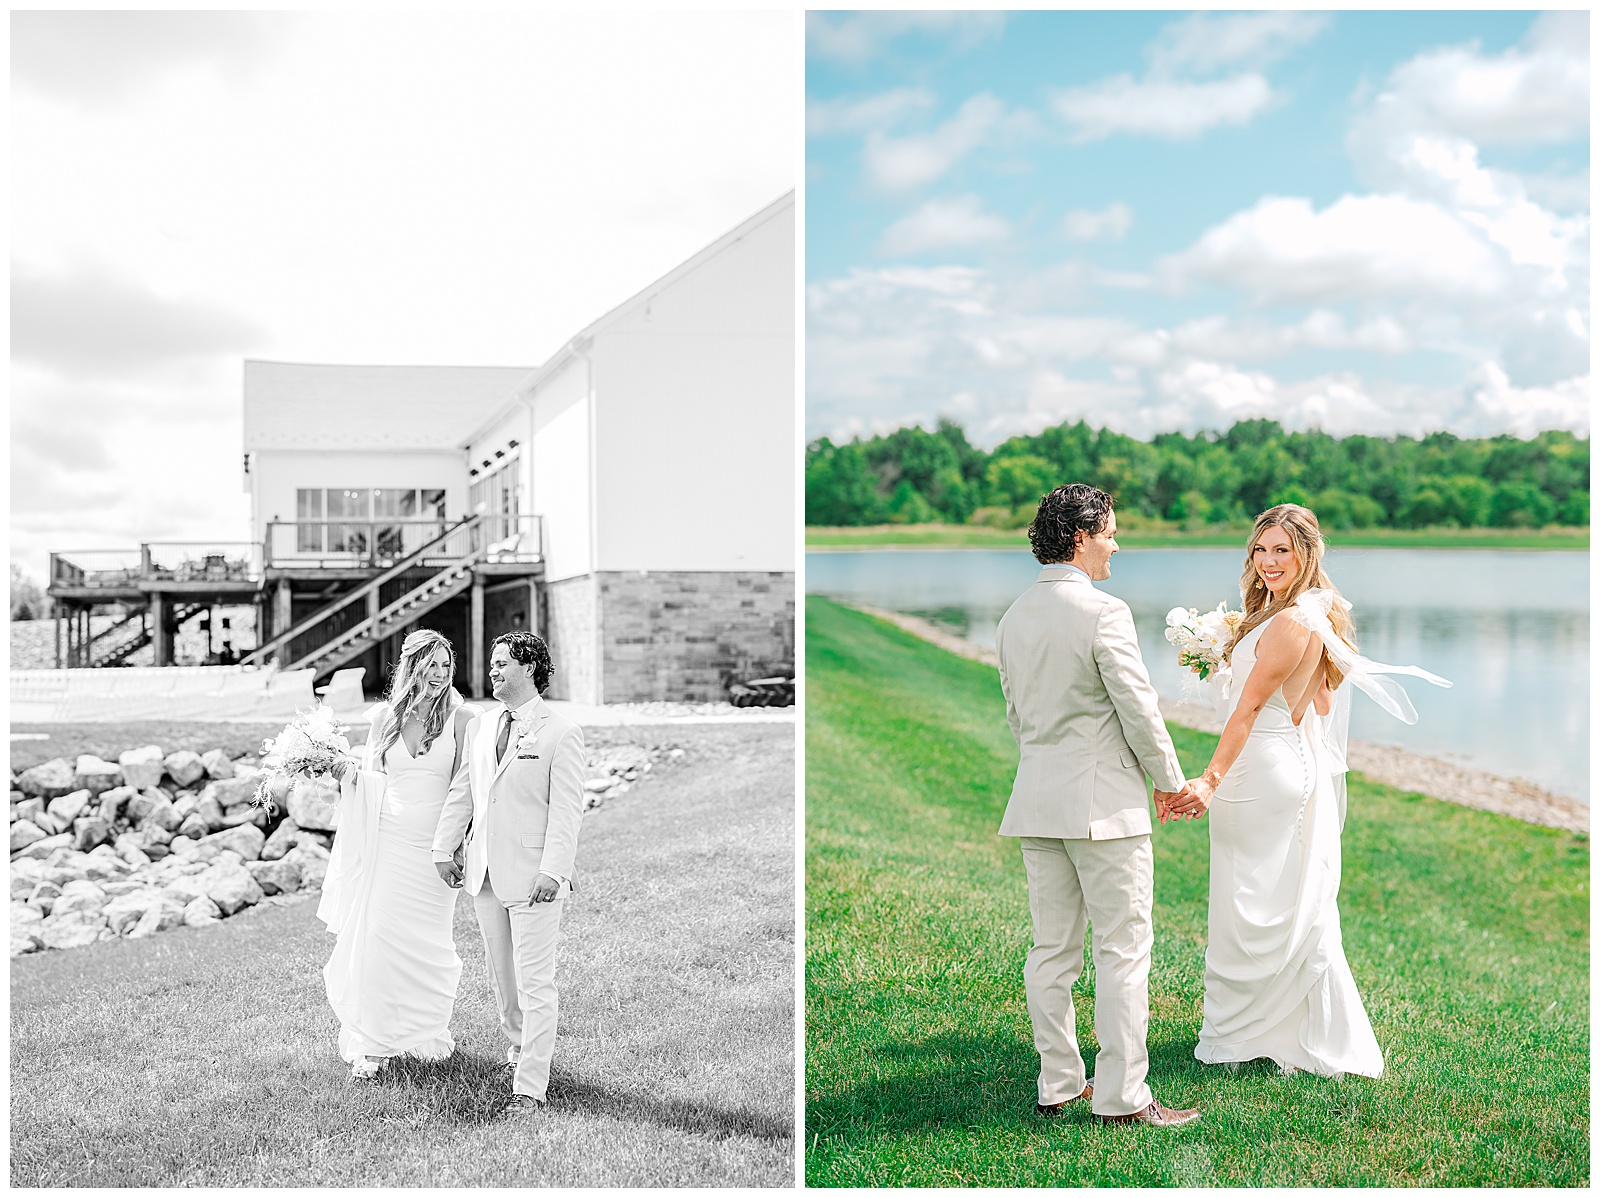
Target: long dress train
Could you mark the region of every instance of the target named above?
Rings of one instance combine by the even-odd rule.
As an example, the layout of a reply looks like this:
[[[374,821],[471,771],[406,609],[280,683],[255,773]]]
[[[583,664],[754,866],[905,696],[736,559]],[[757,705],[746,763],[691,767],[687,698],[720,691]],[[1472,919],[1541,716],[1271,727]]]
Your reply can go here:
[[[449,785],[455,750],[453,717],[426,752],[413,758],[401,737],[386,755],[387,774],[375,769],[374,753],[387,711],[381,706],[372,710],[372,731],[362,768],[342,787],[340,825],[319,915],[339,937],[323,972],[329,1000],[340,1021],[339,1050],[345,1061],[407,1053],[430,1060],[449,1055],[455,1046],[448,1027],[462,967],[452,933],[456,891],[445,884],[432,863],[432,839]]]
[[[1344,953],[1338,908],[1344,809],[1344,755],[1351,686],[1343,686],[1328,717],[1308,710],[1297,727],[1280,688],[1261,711],[1243,750],[1218,787],[1210,811],[1210,885],[1203,1024],[1194,1056],[1207,1064],[1270,1058],[1281,1066],[1323,1074],[1350,1073],[1380,1077],[1384,1061]],[[1335,637],[1327,616],[1332,603],[1346,603],[1332,591],[1318,590],[1301,597],[1297,607],[1277,618],[1295,618],[1317,634],[1350,681],[1399,718],[1415,723],[1416,714],[1402,688],[1380,674],[1407,673],[1447,687],[1450,683],[1417,668],[1385,666],[1359,656]],[[1231,653],[1234,705],[1253,666],[1263,625],[1246,635]]]

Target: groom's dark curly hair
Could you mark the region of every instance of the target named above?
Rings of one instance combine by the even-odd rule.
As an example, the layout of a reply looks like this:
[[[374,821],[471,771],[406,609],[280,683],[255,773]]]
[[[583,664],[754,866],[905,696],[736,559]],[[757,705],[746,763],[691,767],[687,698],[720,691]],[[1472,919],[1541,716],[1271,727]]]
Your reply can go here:
[[[1028,535],[1034,557],[1043,564],[1071,561],[1076,548],[1076,534],[1081,531],[1087,536],[1097,535],[1106,528],[1113,505],[1112,496],[1086,483],[1060,485],[1041,498],[1035,517],[1028,527]]]
[[[491,645],[491,653],[495,646],[505,644],[509,654],[514,661],[530,667],[533,682],[540,695],[544,693],[554,672],[552,657],[545,641],[535,633],[520,630],[499,635]]]

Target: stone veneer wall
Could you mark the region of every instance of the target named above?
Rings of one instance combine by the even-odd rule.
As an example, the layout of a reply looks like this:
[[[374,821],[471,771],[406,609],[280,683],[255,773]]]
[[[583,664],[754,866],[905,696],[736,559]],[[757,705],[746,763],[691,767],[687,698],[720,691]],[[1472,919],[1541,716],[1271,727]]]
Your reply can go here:
[[[795,659],[795,593],[793,572],[722,572],[632,571],[602,573],[599,579],[604,661],[604,702],[726,700],[729,682],[772,674],[781,666],[792,670]]]
[[[589,574],[550,583],[545,589],[546,611],[541,614],[544,631],[556,670],[548,693],[548,698],[598,704],[598,674],[594,648],[596,620],[594,580]]]

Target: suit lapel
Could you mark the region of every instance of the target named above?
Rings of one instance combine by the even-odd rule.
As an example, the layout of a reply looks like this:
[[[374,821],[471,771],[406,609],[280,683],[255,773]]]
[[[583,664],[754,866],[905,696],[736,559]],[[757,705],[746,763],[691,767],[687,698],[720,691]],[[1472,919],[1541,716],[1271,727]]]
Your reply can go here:
[[[529,722],[526,732],[519,732],[514,718],[511,736],[508,741],[505,755],[494,768],[491,778],[491,787],[498,781],[510,763],[516,758],[518,745],[524,737],[536,737],[549,716],[549,710],[541,703]],[[498,735],[498,724],[499,716],[496,715],[496,740]],[[493,745],[491,741],[490,757],[493,761]]]

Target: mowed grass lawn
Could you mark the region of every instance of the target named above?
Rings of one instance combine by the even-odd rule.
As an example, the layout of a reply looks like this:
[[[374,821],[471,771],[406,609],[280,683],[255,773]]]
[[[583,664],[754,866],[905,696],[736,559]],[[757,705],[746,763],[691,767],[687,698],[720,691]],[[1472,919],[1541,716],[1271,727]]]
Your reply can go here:
[[[443,1064],[401,1062],[375,1083],[354,1082],[336,1050],[337,1026],[324,995],[321,971],[334,941],[314,918],[314,900],[252,911],[218,925],[11,961],[10,1178],[12,1186],[783,1186],[794,1180],[794,728],[768,725],[695,726],[670,732],[689,753],[683,764],[658,766],[642,784],[586,815],[578,861],[580,891],[568,901],[558,959],[561,1011],[548,1108],[530,1118],[507,1117],[509,1081],[471,902],[458,900],[455,936],[465,965],[452,1025],[458,1052]],[[660,740],[661,729],[606,729],[608,739]]]
[[[1034,1116],[1036,1065],[1021,975],[1032,932],[1018,844],[996,835],[1017,760],[995,670],[945,653],[882,622],[810,596],[806,605],[806,1183],[815,1186],[967,1185],[1586,1186],[1589,1180],[1589,853],[1587,839],[1412,795],[1351,775],[1340,902],[1345,948],[1388,1063],[1382,1079],[1284,1077],[1267,1061],[1230,1073],[1192,1058],[1202,1011],[1209,835],[1205,820],[1155,826],[1155,943],[1150,981],[1150,1084],[1168,1106],[1202,1106],[1204,1118],[1182,1129],[1098,1125],[1081,1106],[1063,1120]],[[1180,757],[1191,776],[1207,761],[1216,738],[1174,727]],[[1092,965],[1077,988],[1079,1045],[1094,1059]]]

